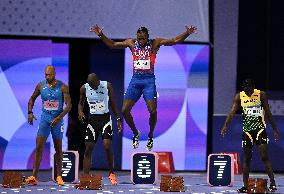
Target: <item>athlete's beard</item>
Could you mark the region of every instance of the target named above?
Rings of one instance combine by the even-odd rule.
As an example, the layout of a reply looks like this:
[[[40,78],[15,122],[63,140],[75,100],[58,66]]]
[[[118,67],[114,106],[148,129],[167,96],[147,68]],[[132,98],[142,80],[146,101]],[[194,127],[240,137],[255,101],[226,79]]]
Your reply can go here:
[[[255,89],[249,88],[250,89],[245,88],[244,90],[247,96],[251,96],[253,94],[254,90]]]
[[[145,47],[147,42],[143,43],[145,44],[139,43],[140,48],[141,47]]]
[[[47,83],[51,85],[55,82],[55,79],[46,79]]]
[[[89,84],[91,87],[92,88],[95,90],[97,90],[99,85],[100,84],[96,84],[92,82],[89,83]]]

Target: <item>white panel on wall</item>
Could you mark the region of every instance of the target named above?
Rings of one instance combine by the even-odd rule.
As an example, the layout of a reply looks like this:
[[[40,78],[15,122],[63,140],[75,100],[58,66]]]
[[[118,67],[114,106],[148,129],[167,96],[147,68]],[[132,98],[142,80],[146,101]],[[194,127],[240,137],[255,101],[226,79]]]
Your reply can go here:
[[[73,37],[92,38],[96,36],[89,32],[89,27],[93,24],[97,23],[103,26],[107,35],[112,38],[122,39],[132,37],[136,34],[136,30],[141,26],[145,26],[149,28],[151,37],[163,37],[168,38],[173,37],[185,30],[184,26],[192,24],[198,26],[198,34],[191,36],[188,40],[193,41],[208,42],[209,38],[208,21],[208,0],[181,0],[177,1],[169,0],[145,0],[141,1],[137,0],[106,0],[104,1],[92,0],[7,0],[0,0],[0,35],[18,35],[60,37]]]

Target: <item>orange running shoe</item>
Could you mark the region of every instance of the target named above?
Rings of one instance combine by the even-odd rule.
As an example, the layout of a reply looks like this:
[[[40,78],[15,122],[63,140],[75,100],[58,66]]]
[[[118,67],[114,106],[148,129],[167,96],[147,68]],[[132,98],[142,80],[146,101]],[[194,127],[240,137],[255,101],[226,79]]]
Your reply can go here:
[[[117,181],[116,176],[114,173],[110,173],[109,176],[109,180],[110,180],[112,185],[117,185]]]
[[[31,185],[37,185],[38,184],[38,180],[33,176],[29,176],[25,181],[26,181],[26,184]]]
[[[56,181],[59,186],[64,186],[64,182],[61,176],[57,176]]]

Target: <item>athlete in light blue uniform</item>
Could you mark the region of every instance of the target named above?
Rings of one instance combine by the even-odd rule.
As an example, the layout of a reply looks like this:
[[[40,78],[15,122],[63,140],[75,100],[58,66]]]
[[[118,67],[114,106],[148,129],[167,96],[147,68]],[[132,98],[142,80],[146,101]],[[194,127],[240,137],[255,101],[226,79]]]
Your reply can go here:
[[[54,143],[54,147],[56,152],[55,157],[57,164],[57,180],[58,185],[64,185],[61,175],[62,167],[62,149],[63,125],[63,117],[70,111],[72,106],[68,88],[65,84],[60,81],[55,79],[55,68],[49,64],[45,69],[45,79],[36,86],[35,90],[29,100],[28,107],[28,122],[32,125],[35,118],[32,111],[36,98],[41,94],[42,104],[42,112],[39,126],[36,141],[36,149],[34,161],[33,175],[27,178],[27,183],[35,186],[38,182],[38,172],[41,160],[45,142],[51,132]],[[63,108],[63,103],[65,102],[66,106],[67,107]]]
[[[153,148],[153,135],[154,129],[156,125],[157,119],[157,104],[155,79],[154,70],[155,58],[160,46],[170,46],[181,43],[191,34],[196,32],[197,28],[193,26],[186,26],[186,31],[176,37],[171,39],[157,38],[150,40],[148,30],[146,27],[140,27],[137,31],[137,38],[135,39],[131,38],[121,42],[116,42],[110,39],[102,33],[103,29],[97,25],[94,26],[89,30],[96,33],[101,39],[105,44],[111,48],[121,48],[123,49],[128,47],[131,50],[133,59],[133,76],[130,83],[125,95],[122,111],[126,122],[129,126],[133,132],[133,148],[136,149],[139,145],[139,139],[140,131],[136,127],[133,120],[131,113],[132,108],[141,96],[143,94],[144,99],[146,102],[148,110],[150,114],[149,123],[150,127],[150,131],[148,134],[147,148],[150,152]]]
[[[84,174],[89,174],[92,153],[99,136],[101,135],[106,153],[109,167],[109,179],[112,185],[116,185],[117,183],[116,177],[114,173],[113,166],[113,162],[112,137],[113,133],[112,126],[112,121],[109,110],[109,103],[110,105],[115,116],[116,116],[118,131],[120,133],[122,126],[121,120],[115,102],[113,89],[111,83],[104,81],[99,80],[95,73],[88,74],[87,83],[83,85],[80,89],[80,97],[78,107],[78,115],[80,121],[84,124],[85,116],[83,110],[85,100],[86,98],[89,106],[89,116],[85,139],[85,144],[86,148],[84,156],[83,165],[83,170]]]

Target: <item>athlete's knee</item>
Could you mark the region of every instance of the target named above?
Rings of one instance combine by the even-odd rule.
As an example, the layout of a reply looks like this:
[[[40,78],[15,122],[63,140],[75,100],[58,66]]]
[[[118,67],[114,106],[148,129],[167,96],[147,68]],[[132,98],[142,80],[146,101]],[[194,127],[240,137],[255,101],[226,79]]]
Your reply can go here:
[[[129,115],[131,110],[128,108],[124,108],[123,106],[122,113],[124,117],[128,115]]]
[[[244,156],[244,163],[245,165],[249,165],[251,161],[252,157],[251,155],[246,155],[248,156]]]
[[[86,146],[85,153],[85,157],[91,157],[93,149],[93,147],[91,146]]]
[[[268,162],[269,160],[269,158],[267,154],[263,154],[262,156],[261,154],[261,160],[264,162]]]
[[[63,152],[62,149],[55,149],[55,154],[59,156],[63,156]]]
[[[55,143],[54,148],[57,154],[58,153],[62,153],[62,146],[60,145],[56,145]]]
[[[36,147],[36,151],[37,153],[42,152],[44,148],[44,144],[37,144]]]
[[[111,142],[104,142],[104,147],[106,151],[110,151],[111,149]]]
[[[106,152],[110,152],[111,151],[111,147],[110,146],[106,146],[104,147]]]
[[[93,149],[92,148],[91,146],[87,146],[85,152],[85,154],[91,154]]]
[[[244,159],[243,164],[244,167],[249,167],[250,165],[250,161],[252,161],[248,159]]]
[[[149,112],[151,116],[156,116],[157,114],[157,109],[155,108],[151,108],[150,107]]]

